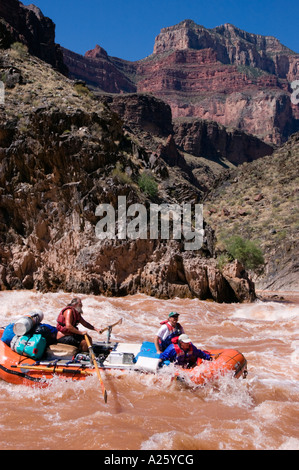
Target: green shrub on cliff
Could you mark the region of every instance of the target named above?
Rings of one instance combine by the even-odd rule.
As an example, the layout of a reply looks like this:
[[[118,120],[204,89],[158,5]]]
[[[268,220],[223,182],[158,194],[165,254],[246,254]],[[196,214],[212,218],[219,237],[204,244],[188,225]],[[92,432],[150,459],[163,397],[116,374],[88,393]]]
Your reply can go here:
[[[246,269],[255,270],[264,265],[265,261],[261,250],[255,241],[243,239],[242,237],[235,235],[224,241],[225,246],[226,250],[233,259],[237,259],[244,265]]]
[[[147,195],[151,197],[155,197],[158,193],[158,185],[154,177],[151,173],[147,172],[143,172],[141,176],[139,177],[138,182],[139,188]]]

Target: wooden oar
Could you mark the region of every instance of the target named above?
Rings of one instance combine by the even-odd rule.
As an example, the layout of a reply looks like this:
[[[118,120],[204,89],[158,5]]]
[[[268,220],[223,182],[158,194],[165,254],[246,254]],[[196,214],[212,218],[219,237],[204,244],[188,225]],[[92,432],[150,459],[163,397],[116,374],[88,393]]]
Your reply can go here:
[[[105,403],[107,403],[107,392],[104,385],[99,369],[93,350],[87,334],[84,335],[88,347],[90,358],[93,363],[97,373],[101,386],[102,392],[104,399]]]
[[[45,366],[23,365],[13,365],[10,367],[14,368],[18,368],[31,371],[40,371],[54,373],[68,373],[76,375],[78,374],[81,375],[88,376],[93,375],[89,372],[84,370],[67,368],[61,367],[55,367],[53,366],[49,367]]]
[[[122,323],[122,319],[121,317],[118,321],[113,324],[106,327],[101,330],[100,331],[99,333],[101,334],[106,331],[108,330],[108,343],[110,342],[110,338],[111,332],[113,327],[117,325]]]

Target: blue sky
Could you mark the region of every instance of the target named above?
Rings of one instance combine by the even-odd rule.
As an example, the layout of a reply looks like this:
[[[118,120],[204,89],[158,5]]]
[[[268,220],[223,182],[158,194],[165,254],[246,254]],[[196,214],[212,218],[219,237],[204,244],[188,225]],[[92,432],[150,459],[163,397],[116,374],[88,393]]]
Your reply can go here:
[[[299,1],[291,0],[280,1],[276,0],[251,0],[247,1],[239,0],[131,0],[23,0],[23,4],[27,5],[33,3],[41,9],[44,15],[50,17],[56,25],[56,42],[73,51],[82,54],[91,49],[97,44],[103,47],[109,55],[132,61],[144,58],[152,53],[155,39],[163,27],[172,26],[186,19],[192,19],[198,24],[211,28],[226,23],[231,23],[243,30],[253,33],[277,37],[284,45],[299,53]]]

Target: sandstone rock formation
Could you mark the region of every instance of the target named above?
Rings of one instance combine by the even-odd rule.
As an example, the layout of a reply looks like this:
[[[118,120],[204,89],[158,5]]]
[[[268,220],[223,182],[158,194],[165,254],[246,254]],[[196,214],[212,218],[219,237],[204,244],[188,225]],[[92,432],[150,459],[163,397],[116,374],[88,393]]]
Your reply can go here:
[[[84,57],[76,53],[63,48],[62,49],[65,63],[68,68],[70,78],[80,79],[93,86],[99,87],[104,91],[110,93],[130,93],[136,91],[136,86],[128,77],[131,67],[135,71],[134,67],[125,61],[119,60],[109,57],[107,53],[104,49],[97,45],[93,50],[87,51]]]
[[[199,251],[193,253],[185,252],[182,242],[170,240],[112,240],[100,241],[96,236],[95,228],[97,223],[96,208],[101,203],[108,203],[117,209],[118,195],[126,196],[128,205],[137,202],[148,206],[152,199],[139,188],[138,181],[141,173],[148,170],[158,183],[158,192],[153,198],[156,203],[179,201],[198,201],[201,191],[181,168],[184,164],[171,135],[171,115],[169,107],[155,98],[133,96],[131,102],[127,96],[114,101],[107,96],[98,100],[82,85],[68,79],[37,58],[28,54],[18,57],[12,50],[1,51],[1,70],[17,69],[21,79],[16,81],[6,90],[5,103],[0,112],[0,289],[38,289],[44,291],[60,290],[109,295],[122,295],[142,292],[164,298],[179,296],[186,297],[212,298],[219,301],[250,301],[255,297],[254,288],[245,275],[239,279],[239,285],[247,282],[247,294],[219,271],[214,255],[214,232],[206,225],[204,244]],[[127,117],[125,127],[116,110]],[[169,118],[165,121],[158,117],[162,110]],[[141,146],[142,137],[147,138]]]
[[[6,86],[5,106],[0,108],[0,289],[18,289],[63,290],[110,295],[123,295],[141,292],[159,297],[196,297],[224,302],[254,300],[254,284],[237,261],[221,268],[216,257],[219,250],[213,227],[219,232],[220,222],[231,220],[234,228],[240,216],[244,231],[248,230],[253,205],[267,205],[268,196],[262,187],[257,187],[254,195],[247,184],[263,180],[254,169],[254,179],[242,183],[248,189],[241,206],[239,202],[244,187],[232,192],[233,204],[217,201],[217,192],[233,185],[235,170],[223,174],[223,169],[241,165],[241,174],[251,175],[242,164],[247,161],[250,169],[261,168],[263,160],[271,168],[273,148],[268,142],[280,143],[297,127],[296,109],[290,102],[289,81],[298,77],[298,57],[273,38],[251,35],[229,25],[208,30],[189,21],[162,31],[156,41],[154,55],[135,63],[111,57],[99,46],[82,56],[63,49],[63,55],[74,82],[56,71],[67,72],[61,60],[61,48],[54,43],[54,24],[33,6],[24,7],[20,2],[3,0],[0,6],[0,67],[1,76]],[[198,203],[206,196],[207,210],[203,248],[195,252],[185,251],[183,244],[173,240],[116,240],[100,241],[95,237],[96,207],[101,203],[117,205],[117,195],[126,195],[128,205],[137,202],[147,206],[151,203]],[[158,186],[155,195],[150,196],[141,190],[138,179],[144,172],[151,175]],[[20,57],[8,47],[16,40],[26,44],[29,52]],[[275,253],[270,252],[265,283],[274,278]],[[206,195],[219,179],[216,192]],[[286,159],[281,167],[280,175],[286,170]],[[293,256],[294,244],[289,246],[289,255]],[[85,85],[85,81],[92,85],[93,94]],[[283,227],[279,227],[279,236],[283,238]],[[281,191],[285,183],[279,181]]]
[[[299,55],[290,50],[273,37],[250,34],[229,24],[210,29],[197,25],[192,20],[186,20],[177,25],[163,29],[156,39],[153,54],[141,61],[129,62],[108,56],[107,52],[98,46],[92,51],[88,51],[84,57],[64,49],[64,58],[72,76],[82,79],[106,92],[120,93],[127,92],[152,93],[169,104],[174,118],[191,117],[214,121],[256,136],[260,139],[269,143],[280,144],[299,129],[299,107],[291,102],[291,82],[299,78]],[[109,73],[112,80],[106,80]]]
[[[179,243],[162,243],[158,241],[142,240],[118,242],[111,240],[100,242],[95,235],[95,209],[100,202],[114,203],[118,194],[125,194],[130,202],[138,201],[138,194],[131,185],[123,185],[109,174],[109,169],[113,168],[116,162],[124,159],[124,152],[133,158],[132,148],[121,132],[118,121],[108,120],[108,116],[90,115],[80,112],[65,114],[61,112],[41,111],[31,116],[30,137],[16,133],[10,145],[1,149],[1,185],[2,189],[0,209],[1,247],[1,289],[35,288],[46,291],[62,290],[109,295],[123,295],[141,292],[163,298],[179,296],[186,297],[212,298],[218,301],[246,301],[254,299],[254,289],[246,277],[239,280],[239,284],[247,282],[247,292],[232,284],[231,278],[223,276],[217,268],[211,252],[213,245],[198,253],[190,260]],[[124,166],[130,165],[134,173],[137,169],[128,156]],[[92,129],[97,123],[97,132],[93,136]],[[73,131],[64,133],[68,128]]]
[[[197,25],[193,21],[187,20],[175,26],[163,29],[156,39],[153,56],[138,64],[138,91],[150,91],[168,102],[171,106],[174,117],[193,117],[217,121],[226,126],[231,126],[257,136],[264,141],[279,144],[298,128],[298,108],[291,103],[289,83],[298,77],[299,54],[294,54],[274,38],[249,34],[229,24],[224,25],[210,30]]]

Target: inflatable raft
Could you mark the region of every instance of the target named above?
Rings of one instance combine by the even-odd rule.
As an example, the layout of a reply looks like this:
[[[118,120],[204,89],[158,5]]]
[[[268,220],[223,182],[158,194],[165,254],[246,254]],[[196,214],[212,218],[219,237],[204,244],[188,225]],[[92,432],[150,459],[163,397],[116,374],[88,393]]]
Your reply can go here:
[[[94,375],[96,370],[87,353],[78,353],[70,346],[59,344],[53,345],[48,347],[43,357],[38,361],[14,352],[7,344],[0,340],[0,378],[8,383],[22,385],[45,387],[49,385],[49,381],[55,376],[65,379],[78,380],[84,380],[89,376]],[[99,369],[108,371],[113,369],[124,370],[132,370],[142,372],[159,374],[165,367],[161,367],[160,360],[153,343],[147,342],[140,344],[104,342],[93,343],[93,349]],[[200,385],[222,374],[229,372],[235,377],[246,376],[247,370],[247,361],[241,353],[232,349],[219,349],[207,351],[216,358],[212,361],[199,361],[198,365],[191,369],[182,369],[175,366],[173,375],[175,379],[186,380],[188,377],[193,384]],[[0,328],[0,339],[4,330]]]

